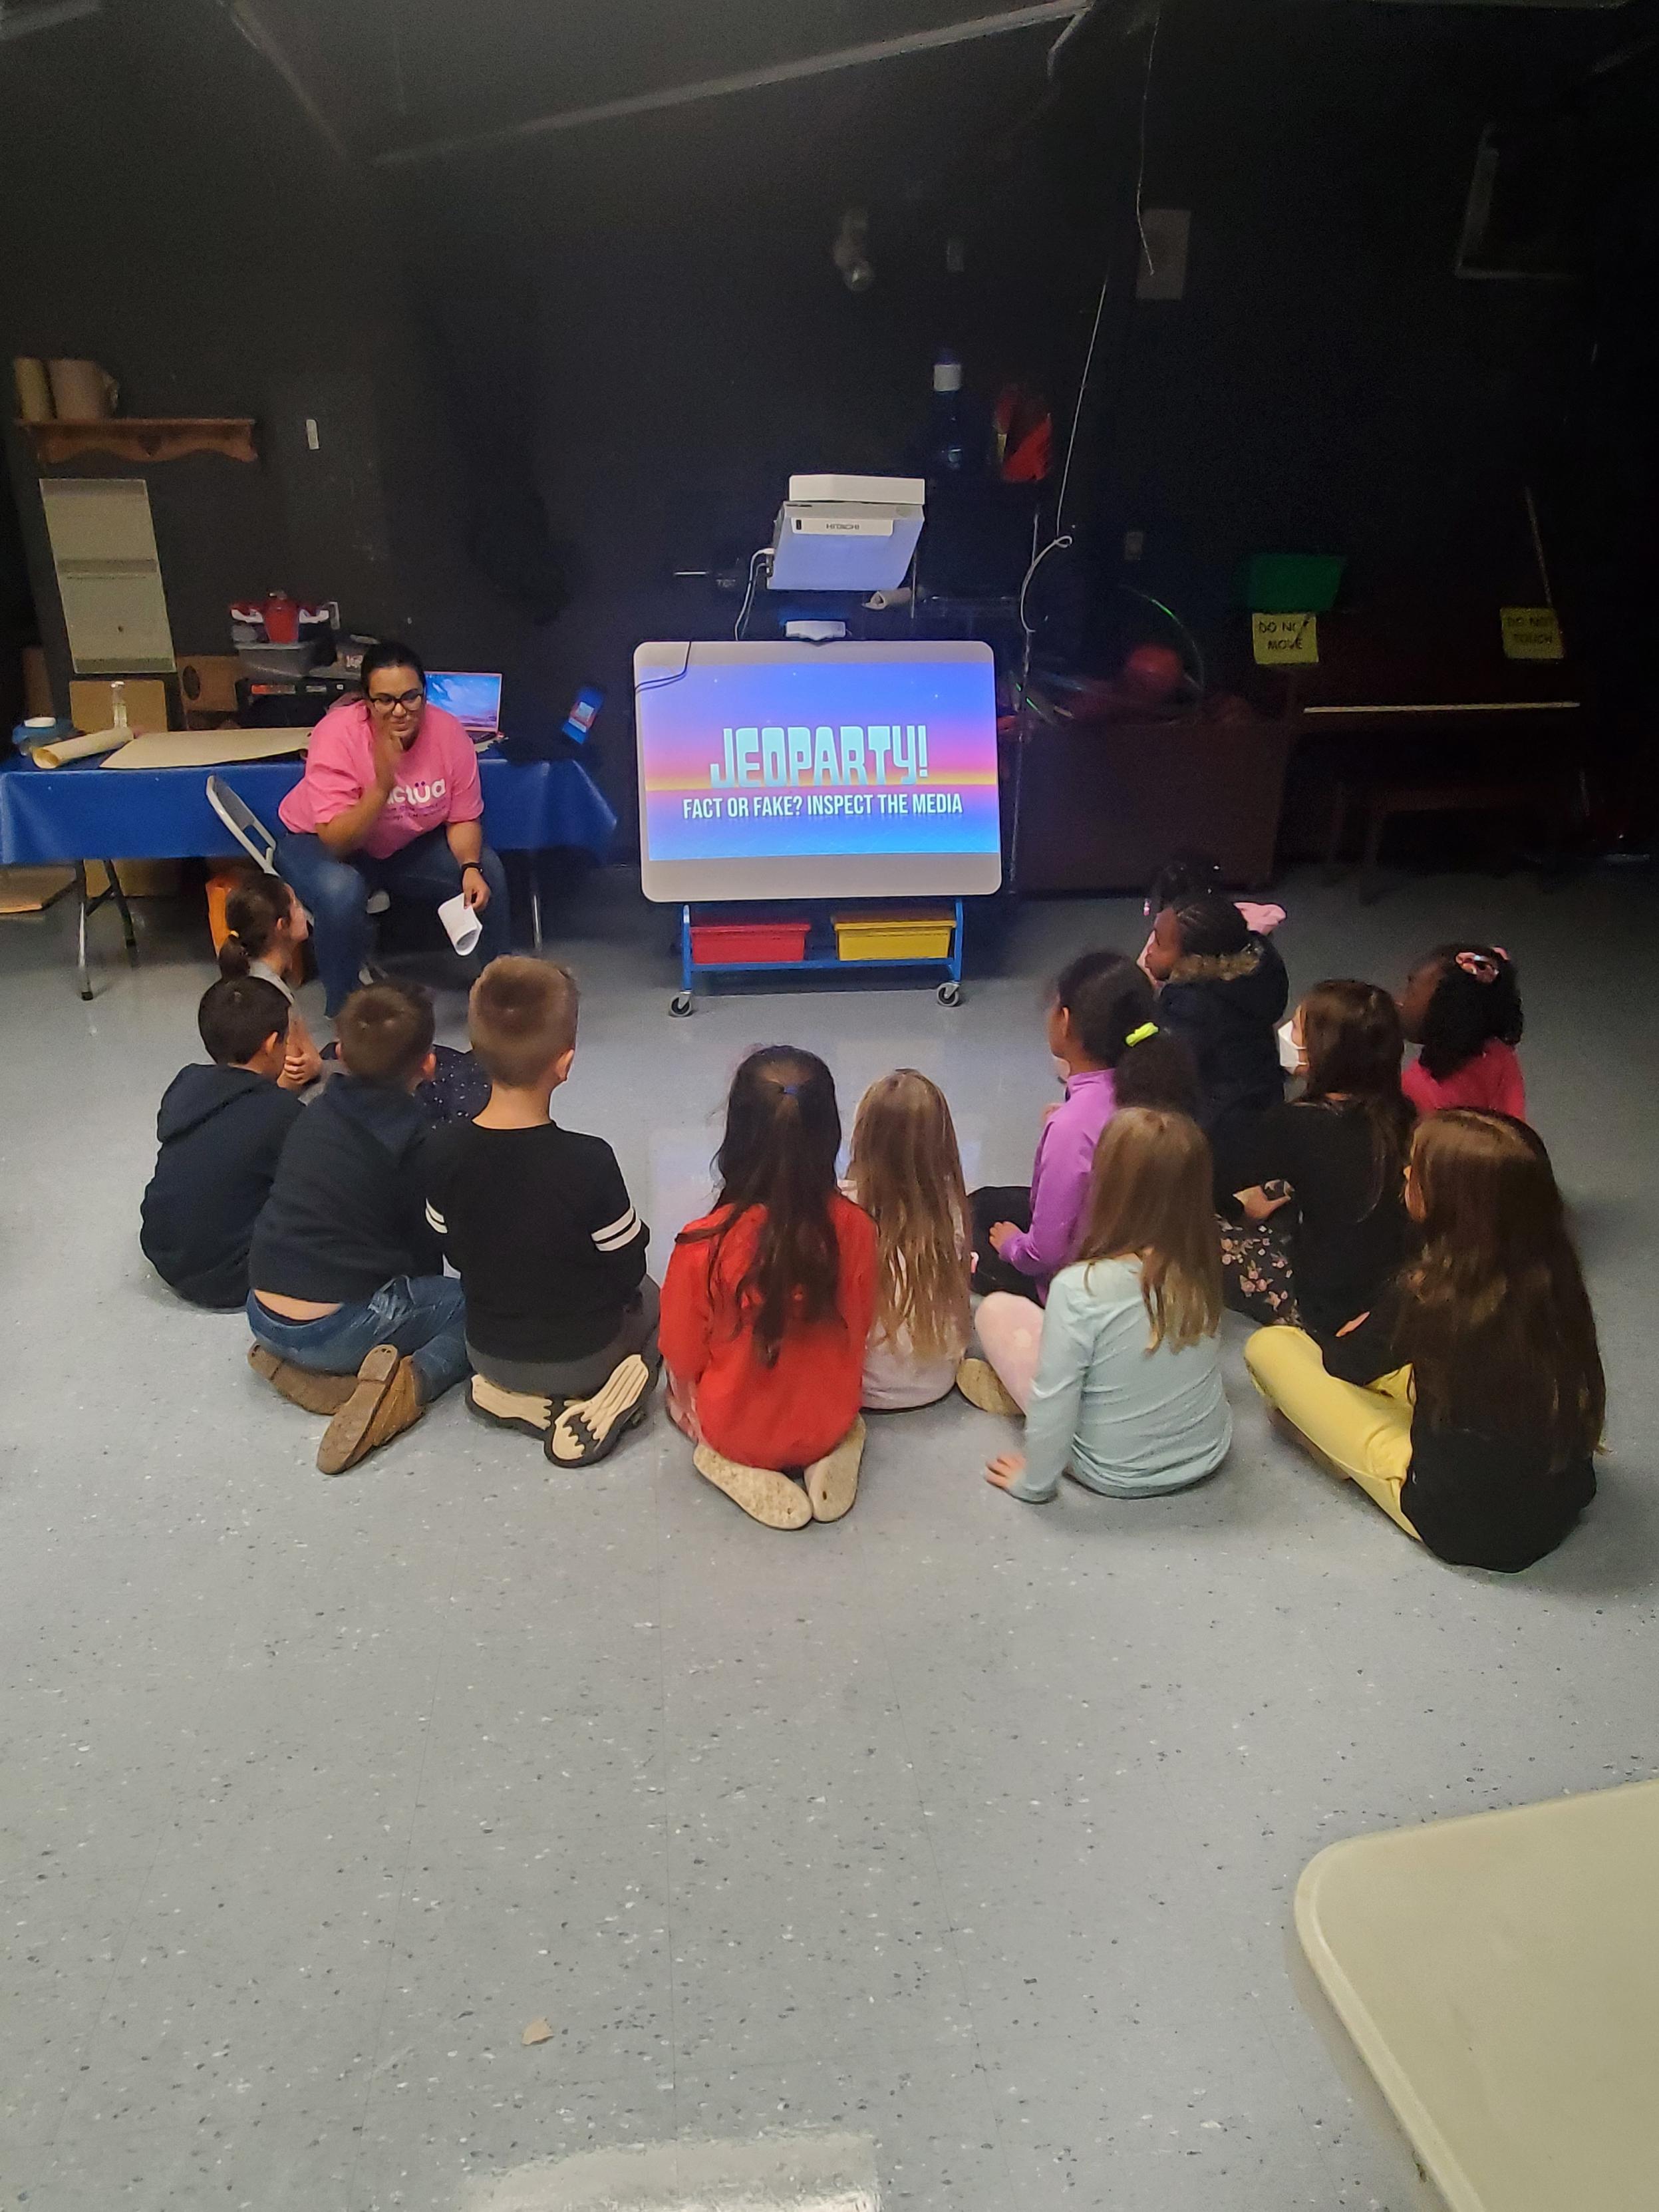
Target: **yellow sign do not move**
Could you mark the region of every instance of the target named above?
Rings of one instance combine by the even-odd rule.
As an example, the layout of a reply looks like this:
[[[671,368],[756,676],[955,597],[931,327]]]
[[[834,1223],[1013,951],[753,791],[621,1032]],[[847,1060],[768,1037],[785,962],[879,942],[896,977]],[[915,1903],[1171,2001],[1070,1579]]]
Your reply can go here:
[[[1311,665],[1318,663],[1317,619],[1313,613],[1255,612],[1252,617],[1253,655],[1257,665],[1267,666],[1282,665]]]

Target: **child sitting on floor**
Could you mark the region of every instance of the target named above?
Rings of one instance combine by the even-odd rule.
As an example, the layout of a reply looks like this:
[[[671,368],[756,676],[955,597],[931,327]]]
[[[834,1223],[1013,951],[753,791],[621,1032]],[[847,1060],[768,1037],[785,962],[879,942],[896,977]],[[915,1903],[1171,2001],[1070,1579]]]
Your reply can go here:
[[[303,946],[309,934],[309,920],[302,905],[286,883],[276,876],[262,873],[246,876],[228,895],[225,908],[228,933],[217,951],[221,974],[228,978],[250,975],[264,980],[282,993],[290,1007],[285,1064],[277,1079],[285,1090],[301,1091],[320,1078],[323,1062],[294,1000],[294,989],[303,979]]]
[[[246,1311],[255,1340],[249,1363],[294,1403],[333,1415],[317,1454],[321,1472],[336,1474],[421,1419],[426,1407],[466,1374],[463,1286],[442,1273],[441,1245],[426,1218],[421,1154],[430,1126],[411,1092],[432,1068],[433,1009],[422,991],[382,981],[350,994],[336,1022],[343,1068],[295,1124],[252,1238]]]
[[[603,1459],[643,1415],[655,1367],[658,1289],[645,1273],[649,1231],[633,1206],[613,1151],[604,1139],[562,1129],[550,1119],[550,1097],[568,1078],[575,1054],[579,993],[568,970],[530,957],[501,957],[486,966],[469,995],[469,1029],[473,1049],[492,1080],[489,1102],[473,1120],[451,1121],[431,1133],[424,1152],[428,1217],[439,1228],[465,1290],[471,1407],[483,1417],[537,1435],[554,1464],[580,1465]]]
[[[161,1275],[179,1296],[204,1308],[228,1310],[243,1306],[248,1293],[248,1256],[254,1225],[270,1192],[283,1144],[304,1109],[280,1083],[288,1055],[289,1004],[278,988],[259,978],[223,979],[210,987],[198,1006],[198,1026],[213,1066],[189,1065],[169,1084],[157,1116],[158,1158],[142,1203],[141,1248]]]
[[[974,1288],[983,1294],[1000,1290],[1041,1303],[1051,1276],[1073,1258],[1097,1145],[1119,1101],[1185,1109],[1194,1096],[1194,1072],[1187,1049],[1162,1025],[1152,989],[1135,963],[1118,951],[1092,951],[1076,957],[1058,978],[1048,1017],[1048,1047],[1065,1079],[1065,1099],[1045,1111],[1030,1187],[981,1187],[971,1198],[975,1263]]]
[[[1007,1393],[1007,1409],[1025,1413],[1025,1453],[1000,1455],[988,1468],[988,1480],[1028,1503],[1053,1498],[1063,1471],[1105,1496],[1135,1497],[1175,1491],[1202,1480],[1219,1465],[1231,1442],[1231,1420],[1219,1370],[1220,1278],[1208,1143],[1187,1115],[1134,1107],[1118,1113],[1102,1138],[1090,1190],[1087,1223],[1079,1260],[1055,1276],[1041,1319],[1027,1301],[1000,1295],[985,1298],[976,1317],[981,1343]]]
[[[1219,893],[1204,892],[1182,898],[1159,911],[1146,964],[1159,989],[1159,1019],[1187,1042],[1197,1062],[1201,1124],[1212,1139],[1235,1116],[1261,1112],[1284,1097],[1284,1078],[1275,1030],[1289,997],[1285,966],[1273,945],[1252,929],[1235,903]]]
[[[970,1334],[969,1211],[957,1143],[948,1103],[938,1087],[918,1071],[900,1068],[878,1079],[865,1093],[856,1113],[845,1193],[874,1220],[878,1243],[876,1317],[866,1350],[862,1401],[866,1410],[901,1410],[929,1404],[949,1393]]]
[[[1516,971],[1502,947],[1460,943],[1439,946],[1411,973],[1398,1001],[1406,1041],[1419,1045],[1419,1054],[1402,1077],[1406,1094],[1421,1115],[1451,1106],[1499,1111],[1523,1121],[1527,1117],[1524,1084],[1515,1048],[1523,1033],[1523,1017]]]
[[[1207,854],[1187,849],[1172,854],[1155,872],[1144,902],[1144,915],[1152,925],[1137,963],[1150,975],[1148,962],[1156,944],[1156,917],[1166,908],[1177,906],[1195,894],[1225,894],[1221,864]],[[1265,939],[1285,921],[1285,909],[1275,903],[1237,899],[1236,904],[1249,931]]]
[[[1355,1481],[1398,1525],[1445,1561],[1504,1572],[1521,1571],[1559,1546],[1596,1491],[1592,1460],[1605,1415],[1605,1384],[1594,1318],[1547,1151],[1536,1134],[1518,1121],[1487,1112],[1453,1109],[1427,1116],[1415,1128],[1407,1187],[1408,1212],[1422,1229],[1422,1246],[1371,1311],[1356,1316],[1322,1349],[1298,1329],[1267,1328],[1248,1340],[1244,1355],[1255,1386],[1299,1442],[1337,1476]]]
[[[670,1376],[670,1413],[696,1445],[693,1462],[700,1474],[763,1525],[786,1529],[842,1516],[854,1501],[866,1431],[859,1413],[866,1346],[874,1316],[878,1234],[869,1218],[838,1190],[836,1170],[842,1131],[832,1078],[824,1062],[808,1052],[772,1046],[750,1054],[738,1068],[729,1097],[725,1134],[715,1162],[720,1186],[714,1211],[680,1231],[665,1274],[661,1301],[661,1348]]]
[[[1232,1121],[1215,1143],[1218,1194],[1229,1214],[1241,1207],[1245,1219],[1223,1218],[1222,1257],[1227,1304],[1262,1323],[1301,1324],[1322,1340],[1370,1304],[1405,1257],[1407,1228],[1402,1188],[1413,1115],[1401,1089],[1402,1035],[1396,1007],[1386,990],[1370,982],[1338,978],[1320,983],[1302,1000],[1289,1027],[1304,1085],[1300,1098]]]

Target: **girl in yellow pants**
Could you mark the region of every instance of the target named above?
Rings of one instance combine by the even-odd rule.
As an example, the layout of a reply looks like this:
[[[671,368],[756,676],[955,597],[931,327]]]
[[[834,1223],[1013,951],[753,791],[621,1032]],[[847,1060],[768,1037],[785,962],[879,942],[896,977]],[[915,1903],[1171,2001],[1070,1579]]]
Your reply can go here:
[[[1364,1388],[1328,1375],[1317,1342],[1299,1328],[1277,1326],[1261,1328],[1247,1341],[1243,1356],[1259,1392],[1295,1431],[1309,1449],[1337,1475],[1355,1481],[1407,1534],[1419,1535],[1401,1506],[1401,1492],[1412,1463],[1412,1370],[1401,1366]]]

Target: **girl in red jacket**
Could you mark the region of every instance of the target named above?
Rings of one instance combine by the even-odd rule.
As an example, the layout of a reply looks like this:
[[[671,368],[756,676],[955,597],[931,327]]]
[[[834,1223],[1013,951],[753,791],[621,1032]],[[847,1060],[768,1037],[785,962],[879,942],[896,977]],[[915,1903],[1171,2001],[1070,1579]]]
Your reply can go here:
[[[695,1443],[696,1470],[760,1522],[784,1529],[842,1517],[854,1503],[866,1432],[858,1410],[877,1277],[875,1225],[836,1186],[841,1123],[830,1070],[811,1053],[774,1046],[751,1053],[738,1069],[729,1096],[726,1131],[715,1163],[720,1185],[715,1210],[681,1231],[667,1270],[661,1297],[660,1345],[669,1375],[671,1413]]]
[[[1419,1058],[1404,1070],[1401,1087],[1420,1115],[1452,1107],[1495,1111],[1524,1121],[1528,1115],[1521,1066],[1514,1048],[1522,1035],[1523,1016],[1516,969],[1502,947],[1462,942],[1440,945],[1412,971],[1397,1000],[1406,1039],[1420,1046]]]

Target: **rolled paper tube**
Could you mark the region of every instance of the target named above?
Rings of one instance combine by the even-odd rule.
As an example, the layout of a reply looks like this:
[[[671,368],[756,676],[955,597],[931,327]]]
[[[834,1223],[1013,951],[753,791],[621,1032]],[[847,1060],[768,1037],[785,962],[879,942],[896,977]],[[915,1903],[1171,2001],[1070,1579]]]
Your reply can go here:
[[[137,733],[133,729],[111,727],[97,732],[82,734],[33,750],[33,758],[39,766],[53,769],[72,762],[115,751]]]
[[[13,362],[20,416],[24,422],[40,422],[52,421],[55,412],[51,386],[45,363],[39,358],[15,356]]]

